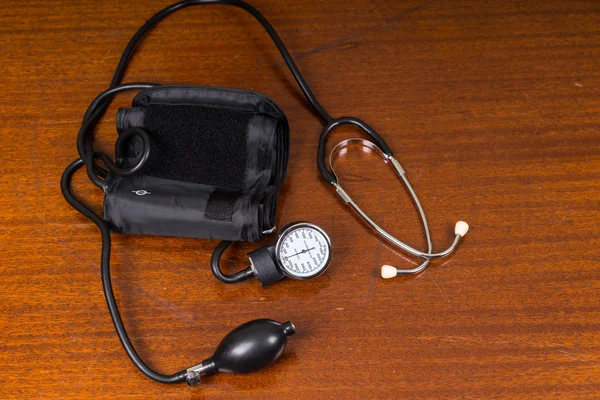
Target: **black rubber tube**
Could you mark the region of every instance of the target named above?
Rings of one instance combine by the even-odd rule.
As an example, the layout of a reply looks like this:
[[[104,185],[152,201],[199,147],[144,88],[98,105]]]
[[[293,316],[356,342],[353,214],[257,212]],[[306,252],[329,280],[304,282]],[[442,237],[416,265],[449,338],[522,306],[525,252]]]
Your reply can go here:
[[[124,75],[128,63],[141,39],[159,22],[166,17],[174,12],[187,7],[197,5],[218,4],[229,5],[243,9],[253,16],[262,26],[271,38],[279,51],[306,98],[318,114],[326,122],[330,122],[332,118],[321,105],[316,98],[300,72],[293,59],[282,40],[267,19],[257,10],[251,5],[239,0],[185,0],[169,6],[157,13],[144,24],[135,34],[130,40],[125,50],[122,55],[111,82],[111,87],[118,85],[121,81]]]
[[[116,94],[127,91],[136,90],[140,90],[155,87],[160,85],[152,83],[130,83],[110,88],[99,94],[91,103],[87,109],[77,136],[77,147],[80,157],[84,162],[86,166],[86,171],[89,179],[104,191],[106,190],[106,185],[103,180],[99,177],[99,173],[104,177],[107,171],[103,170],[93,162],[95,158],[100,158],[113,173],[126,175],[132,171],[137,171],[141,169],[149,157],[150,151],[150,141],[146,133],[137,128],[132,134],[141,137],[144,144],[142,154],[139,163],[127,170],[123,170],[110,160],[110,157],[104,153],[94,152],[92,146],[92,134],[98,122],[106,111],[106,109]],[[123,144],[123,140],[118,140],[117,145]],[[117,154],[121,153],[118,148]]]
[[[128,336],[120,315],[114,295],[111,282],[110,271],[111,240],[109,225],[99,216],[80,202],[71,192],[71,182],[73,174],[84,164],[82,159],[77,159],[66,168],[61,178],[61,190],[64,197],[70,205],[97,225],[101,233],[102,239],[101,268],[101,276],[104,293],[109,311],[118,336],[127,354],[136,367],[145,375],[152,380],[163,383],[180,383],[186,380],[187,371],[183,370],[171,375],[166,375],[158,373],[148,366],[141,358],[136,351]]]
[[[323,129],[320,135],[318,146],[317,159],[317,163],[319,171],[324,179],[333,185],[338,182],[335,176],[327,167],[325,158],[326,156],[325,151],[328,135],[339,126],[346,125],[353,125],[363,130],[383,152],[389,156],[393,156],[393,153],[387,144],[379,134],[365,122],[355,117],[340,117],[340,118],[330,121]]]
[[[254,273],[251,267],[246,268],[237,272],[233,274],[224,274],[220,268],[220,260],[223,253],[228,247],[232,243],[229,241],[223,241],[214,249],[211,259],[211,269],[214,276],[222,282],[227,284],[231,284],[241,282],[249,279],[253,277]]]

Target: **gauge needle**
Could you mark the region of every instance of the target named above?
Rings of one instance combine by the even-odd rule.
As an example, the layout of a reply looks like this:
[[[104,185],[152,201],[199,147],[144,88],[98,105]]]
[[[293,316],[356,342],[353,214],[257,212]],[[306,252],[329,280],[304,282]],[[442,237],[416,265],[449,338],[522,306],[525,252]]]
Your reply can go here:
[[[309,249],[308,248],[301,251],[297,253],[293,254],[289,256],[288,257],[288,258],[299,255],[299,254],[303,254],[311,250],[315,249],[314,247]]]
[[[315,249],[314,247],[309,249],[308,246],[307,242],[304,240],[305,245],[306,247],[306,251],[311,252],[309,251]]]

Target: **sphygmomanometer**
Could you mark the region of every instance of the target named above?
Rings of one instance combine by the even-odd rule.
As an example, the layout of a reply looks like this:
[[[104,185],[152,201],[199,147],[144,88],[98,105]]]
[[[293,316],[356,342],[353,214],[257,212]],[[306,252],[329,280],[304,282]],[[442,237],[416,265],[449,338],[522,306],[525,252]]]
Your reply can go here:
[[[279,191],[286,175],[289,153],[289,124],[282,110],[265,95],[246,90],[190,85],[161,85],[153,83],[121,83],[127,65],[138,43],[159,21],[176,11],[193,5],[214,4],[232,5],[248,12],[262,25],[277,47],[308,101],[326,124],[319,141],[318,167],[323,177],[334,187],[345,203],[349,204],[384,238],[404,250],[425,260],[421,266],[412,270],[391,270],[385,265],[381,273],[386,279],[399,273],[421,272],[432,258],[445,256],[453,251],[469,227],[463,222],[457,223],[455,240],[449,250],[433,254],[428,226],[423,210],[400,165],[383,139],[367,124],[354,117],[332,118],[317,101],[277,33],[263,15],[247,3],[237,0],[187,0],[172,5],[157,13],[140,28],[127,45],[108,89],[94,99],[85,113],[77,139],[79,158],[66,167],[61,180],[61,189],[68,203],[97,225],[102,235],[101,277],[105,296],[116,331],[127,354],[138,369],[148,377],[158,382],[198,384],[201,376],[218,372],[245,373],[260,369],[279,358],[295,328],[291,322],[281,323],[267,319],[250,321],[233,330],[221,342],[211,357],[197,364],[170,375],[161,374],[150,368],[137,353],[127,334],[119,313],[111,285],[110,270],[111,233],[176,236],[222,240],[213,252],[211,267],[214,276],[224,283],[236,283],[255,277],[264,287],[285,278],[306,279],[320,276],[330,264],[332,253],[330,238],[320,227],[307,222],[295,222],[280,229],[276,242],[248,253],[249,267],[232,274],[225,274],[220,267],[221,256],[232,241],[262,241],[264,236],[274,232]],[[421,252],[395,239],[372,221],[341,187],[333,169],[335,158],[346,146],[357,143],[374,151],[392,166],[409,191],[420,213],[428,242],[428,252]],[[115,159],[93,148],[94,129],[116,94],[137,90],[131,107],[118,109],[116,121],[118,136],[115,145]],[[72,194],[71,185],[72,175],[84,166],[89,179],[104,192],[104,217],[97,215]],[[335,147],[326,166],[324,154],[328,133],[344,123],[360,127],[373,140],[349,139]]]

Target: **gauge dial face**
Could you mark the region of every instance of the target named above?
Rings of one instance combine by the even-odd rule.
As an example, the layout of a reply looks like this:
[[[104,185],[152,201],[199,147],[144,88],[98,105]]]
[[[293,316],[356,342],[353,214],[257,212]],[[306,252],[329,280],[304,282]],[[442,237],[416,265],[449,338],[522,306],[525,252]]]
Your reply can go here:
[[[287,228],[281,233],[276,246],[276,256],[281,266],[284,273],[288,276],[295,279],[307,279],[318,276],[325,271],[329,264],[331,259],[331,243],[328,237],[324,231],[314,225],[306,223],[297,223]]]

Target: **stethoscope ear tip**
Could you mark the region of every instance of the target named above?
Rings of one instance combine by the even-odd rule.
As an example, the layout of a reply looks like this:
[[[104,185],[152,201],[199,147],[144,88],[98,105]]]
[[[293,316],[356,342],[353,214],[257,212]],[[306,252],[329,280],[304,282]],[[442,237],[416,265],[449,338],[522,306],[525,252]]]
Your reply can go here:
[[[466,222],[462,221],[458,221],[455,226],[455,235],[460,235],[462,238],[467,233],[469,229],[469,225]]]
[[[381,277],[385,279],[389,279],[397,276],[397,268],[394,267],[389,265],[383,265],[381,268]]]

